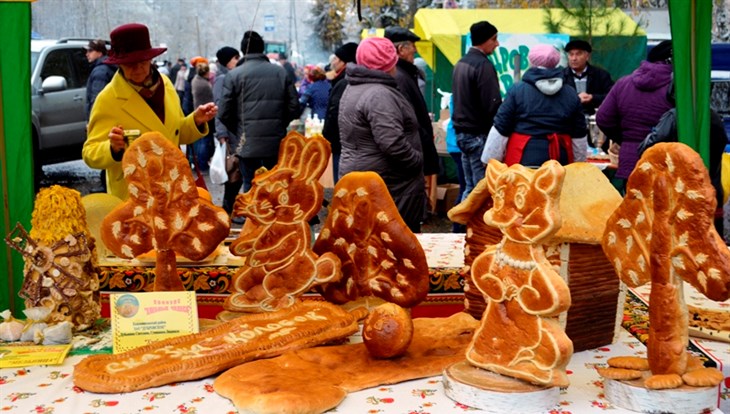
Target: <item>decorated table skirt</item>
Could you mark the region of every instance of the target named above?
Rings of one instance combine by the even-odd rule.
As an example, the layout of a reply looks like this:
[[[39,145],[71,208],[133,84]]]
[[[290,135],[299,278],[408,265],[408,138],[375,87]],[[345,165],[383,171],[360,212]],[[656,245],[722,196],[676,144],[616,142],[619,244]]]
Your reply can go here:
[[[463,251],[464,243],[464,235],[447,233],[426,233],[416,235],[426,254],[429,267],[430,293],[458,293],[463,291],[464,261]],[[221,257],[216,257],[208,262],[194,263],[178,263],[178,272],[187,290],[205,294],[230,294],[231,280],[237,269],[239,261],[231,260],[232,265],[228,265],[225,255],[230,254],[224,247]],[[154,285],[154,263],[144,263],[137,260],[109,259],[101,261],[100,290],[109,291],[143,292],[152,290]]]

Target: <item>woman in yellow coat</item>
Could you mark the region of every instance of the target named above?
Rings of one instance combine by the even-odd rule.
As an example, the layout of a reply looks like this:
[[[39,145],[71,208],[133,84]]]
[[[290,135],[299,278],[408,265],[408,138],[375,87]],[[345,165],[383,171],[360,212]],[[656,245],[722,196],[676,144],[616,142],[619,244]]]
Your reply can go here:
[[[160,132],[174,144],[190,144],[208,134],[207,122],[216,116],[218,107],[211,103],[197,107],[193,113],[187,116],[183,114],[178,96],[170,80],[160,74],[151,62],[152,58],[165,52],[166,48],[151,48],[148,27],[134,23],[120,26],[111,32],[111,49],[106,63],[119,65],[119,70],[98,96],[91,111],[86,140],[82,152],[83,159],[89,167],[106,170],[107,192],[125,200],[128,196],[127,186],[123,176],[121,160],[129,141],[140,134],[151,131]]]

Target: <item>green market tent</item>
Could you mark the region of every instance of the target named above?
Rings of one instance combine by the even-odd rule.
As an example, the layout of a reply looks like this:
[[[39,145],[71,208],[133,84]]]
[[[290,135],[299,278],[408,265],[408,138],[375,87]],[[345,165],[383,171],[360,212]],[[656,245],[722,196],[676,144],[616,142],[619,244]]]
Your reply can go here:
[[[712,2],[703,0],[670,1],[669,6],[670,21],[673,43],[673,55],[678,132],[679,141],[695,149],[702,157],[707,167],[709,165],[710,69],[711,55]]]
[[[31,129],[30,58],[30,29],[31,7],[28,1],[14,1],[0,0],[0,46],[0,127],[0,191],[4,200],[0,215],[0,238],[3,239],[0,257],[0,311],[10,308],[15,312],[21,310],[17,294],[23,279],[23,261],[21,256],[6,245],[4,239],[18,222],[29,228],[34,196]]]
[[[413,31],[423,40],[417,43],[419,55],[424,59],[432,72],[428,74],[432,83],[429,88],[431,97],[428,103],[431,110],[437,112],[440,96],[435,90],[451,92],[451,75],[454,64],[461,58],[468,40],[469,28],[475,22],[486,20],[495,25],[501,34],[548,34],[543,22],[546,12],[542,9],[419,9],[415,15]],[[637,67],[646,54],[646,38],[642,31],[640,36],[633,36],[638,26],[629,16],[617,9],[607,21],[595,28],[591,41],[594,47],[592,62],[607,69],[615,80],[629,73]],[[551,9],[552,16],[563,17],[563,12],[559,9]],[[564,34],[575,37],[581,34],[568,29]],[[607,35],[607,26],[611,34]]]

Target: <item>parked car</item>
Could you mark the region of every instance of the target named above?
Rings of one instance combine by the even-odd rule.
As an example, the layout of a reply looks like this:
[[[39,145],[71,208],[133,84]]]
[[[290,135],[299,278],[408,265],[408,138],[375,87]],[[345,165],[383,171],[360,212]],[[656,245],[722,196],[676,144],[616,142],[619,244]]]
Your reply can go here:
[[[58,40],[31,40],[31,59],[32,129],[36,169],[36,176],[41,171],[40,167],[44,164],[81,159],[81,149],[86,137],[85,103],[87,78],[90,72],[90,66],[86,59],[84,47],[90,39],[62,39]]]

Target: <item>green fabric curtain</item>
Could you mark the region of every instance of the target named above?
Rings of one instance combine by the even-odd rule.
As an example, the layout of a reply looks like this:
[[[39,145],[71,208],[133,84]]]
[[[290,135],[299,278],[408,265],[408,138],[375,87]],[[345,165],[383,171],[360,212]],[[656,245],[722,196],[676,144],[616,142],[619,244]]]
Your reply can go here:
[[[710,68],[712,9],[712,1],[704,0],[675,0],[668,3],[673,44],[673,58],[679,141],[695,149],[702,157],[706,166],[709,166],[709,120]]]
[[[31,7],[28,1],[0,1],[0,53],[0,122],[0,191],[3,201],[0,213],[0,311],[10,308],[15,316],[23,317],[17,314],[23,307],[17,293],[23,281],[23,261],[21,256],[7,246],[4,239],[19,221],[29,230],[34,197],[31,121],[30,80],[30,31]]]

